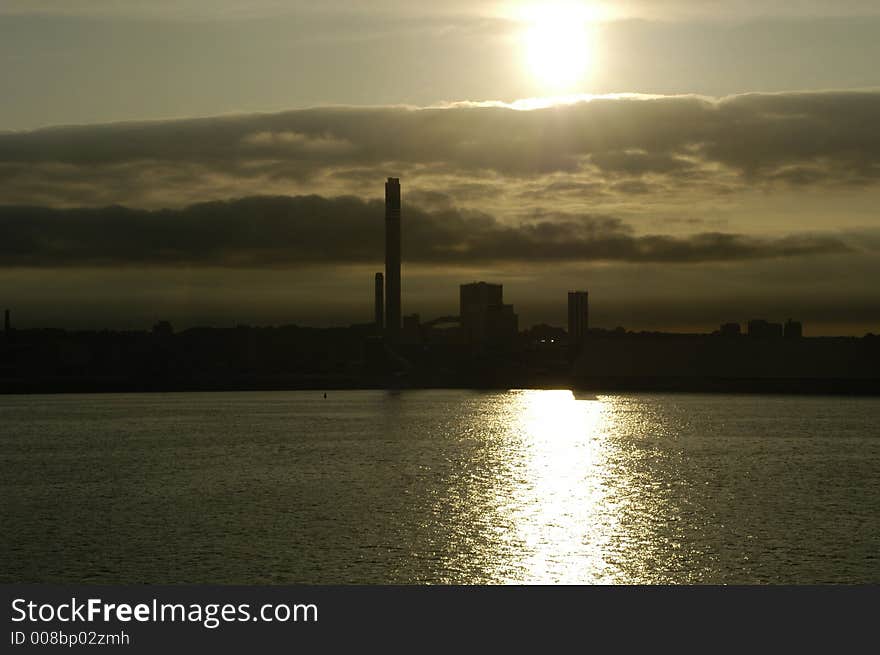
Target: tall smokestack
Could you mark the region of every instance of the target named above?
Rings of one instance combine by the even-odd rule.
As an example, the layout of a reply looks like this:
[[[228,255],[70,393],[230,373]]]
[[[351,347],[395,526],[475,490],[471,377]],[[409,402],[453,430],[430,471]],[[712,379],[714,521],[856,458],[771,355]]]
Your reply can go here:
[[[375,273],[375,317],[374,319],[375,325],[378,331],[382,331],[384,324],[384,275],[380,272]]]
[[[400,225],[401,205],[400,185],[399,179],[388,177],[385,186],[385,314],[386,318],[385,323],[388,337],[392,340],[396,339],[400,330],[401,314],[401,229]]]

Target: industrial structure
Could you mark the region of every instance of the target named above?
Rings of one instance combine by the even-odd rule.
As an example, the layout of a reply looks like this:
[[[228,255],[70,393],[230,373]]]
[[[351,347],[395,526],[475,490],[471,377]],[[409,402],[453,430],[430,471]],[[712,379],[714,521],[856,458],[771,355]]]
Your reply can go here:
[[[380,272],[375,273],[375,285],[374,316],[374,322],[377,332],[381,334],[384,326],[384,275]]]
[[[401,322],[401,195],[399,178],[388,177],[385,186],[385,329],[388,340],[392,342],[396,341],[400,330]]]

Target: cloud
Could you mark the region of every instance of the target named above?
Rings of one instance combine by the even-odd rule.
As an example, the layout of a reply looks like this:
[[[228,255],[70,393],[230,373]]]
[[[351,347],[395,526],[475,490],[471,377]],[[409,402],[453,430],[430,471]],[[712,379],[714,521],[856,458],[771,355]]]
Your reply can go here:
[[[383,204],[351,197],[300,196],[296,197],[256,197],[196,204],[185,208],[150,211],[121,207],[58,209],[31,207],[0,207],[0,267],[115,266],[208,266],[266,268],[293,268],[309,265],[380,263],[383,251]],[[490,264],[500,262],[666,262],[689,263],[781,258],[845,252],[851,250],[843,241],[828,235],[794,234],[776,238],[756,238],[734,233],[709,232],[683,237],[636,234],[631,227],[616,217],[548,212],[515,225],[504,224],[489,214],[445,208],[427,212],[411,205],[406,210],[403,228],[405,257],[408,262],[454,265]]]
[[[273,132],[265,131],[246,135],[242,140],[243,144],[251,147],[258,151],[265,150],[269,154],[275,154],[279,149],[288,151],[292,155],[298,156],[343,154],[351,150],[352,145],[349,141],[326,135],[313,136],[290,131]]]
[[[0,133],[0,202],[7,204],[92,205],[111,203],[148,207],[182,205],[213,198],[313,191],[320,194],[360,193],[360,188],[342,188],[347,174],[364,181],[371,171],[378,181],[387,173],[418,180],[420,190],[437,190],[441,186],[491,182],[511,188],[542,176],[554,176],[556,187],[586,185],[623,196],[652,189],[741,187],[872,186],[880,182],[880,136],[875,119],[880,113],[880,91],[743,94],[719,99],[691,96],[609,97],[524,111],[498,104],[487,106],[452,105],[442,108],[382,107],[325,107],[270,114],[235,115],[196,119],[49,128],[31,131]]]

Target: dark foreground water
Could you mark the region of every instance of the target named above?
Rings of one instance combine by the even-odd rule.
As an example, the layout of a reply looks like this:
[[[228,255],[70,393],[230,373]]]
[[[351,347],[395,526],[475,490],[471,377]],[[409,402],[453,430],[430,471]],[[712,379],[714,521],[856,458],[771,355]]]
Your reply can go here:
[[[123,395],[0,396],[0,487],[1,491],[0,578],[3,582],[296,583],[741,583],[880,582],[880,399],[639,394],[584,396],[541,390],[498,392],[452,391],[362,391],[304,392],[195,393]]]

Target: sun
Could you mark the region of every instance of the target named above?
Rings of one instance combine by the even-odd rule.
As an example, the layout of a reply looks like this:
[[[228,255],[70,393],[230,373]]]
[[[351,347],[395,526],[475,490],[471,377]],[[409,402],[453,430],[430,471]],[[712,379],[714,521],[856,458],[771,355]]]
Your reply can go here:
[[[523,35],[525,62],[527,67],[542,91],[560,93],[581,91],[580,85],[584,82],[590,72],[594,61],[593,50],[593,14],[587,7],[578,4],[546,3],[533,6],[522,12],[526,25]]]

